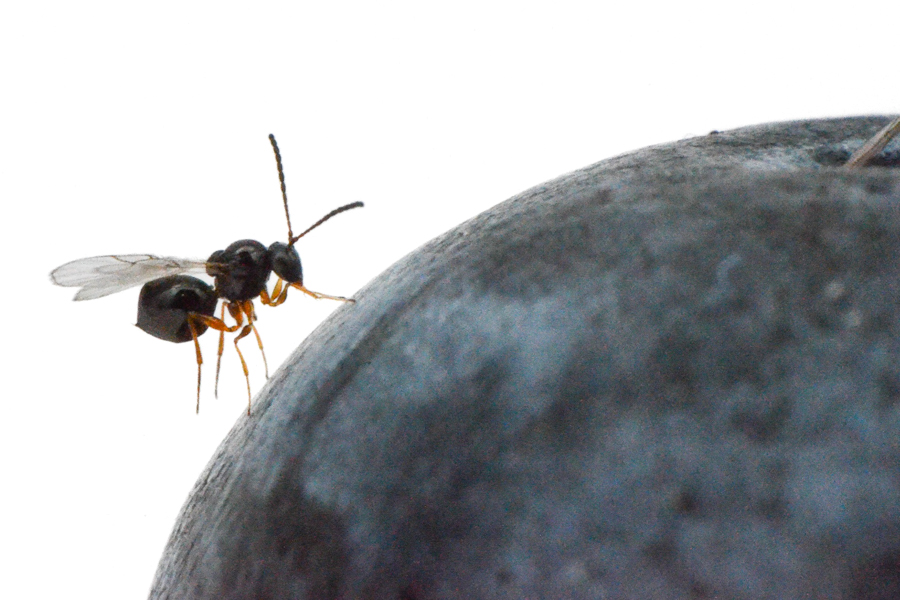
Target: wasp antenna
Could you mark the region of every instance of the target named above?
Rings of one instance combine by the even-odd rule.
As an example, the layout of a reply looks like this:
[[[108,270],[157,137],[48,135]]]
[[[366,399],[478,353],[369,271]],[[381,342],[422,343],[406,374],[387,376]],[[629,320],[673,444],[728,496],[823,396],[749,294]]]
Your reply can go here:
[[[274,150],[279,178],[288,228],[288,239],[291,240],[293,236],[292,231],[287,198],[286,193],[286,188],[281,156],[280,151],[275,138],[273,134],[269,134],[269,139]]]
[[[327,214],[311,226],[297,236],[290,238],[289,245],[293,245],[295,242],[308,233],[331,218],[345,211],[364,206],[363,202],[358,201],[340,207],[333,210]]]

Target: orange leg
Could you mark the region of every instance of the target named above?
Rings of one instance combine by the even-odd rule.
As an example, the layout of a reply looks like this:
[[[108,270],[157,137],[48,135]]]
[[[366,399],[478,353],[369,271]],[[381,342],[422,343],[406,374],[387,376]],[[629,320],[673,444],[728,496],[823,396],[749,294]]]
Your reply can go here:
[[[262,341],[257,329],[255,327],[254,323],[257,319],[252,301],[248,300],[242,303],[241,307],[244,313],[247,315],[248,323],[252,330],[257,340],[260,351],[263,359],[266,379],[270,378],[269,377],[267,361]]]
[[[270,306],[278,306],[286,301],[288,289],[291,287],[295,288],[312,297],[318,299],[329,299],[339,301],[355,303],[354,299],[345,297],[328,295],[310,290],[306,288],[300,283],[285,283],[280,277],[273,289],[271,296],[264,289],[260,296],[263,303]]]
[[[279,278],[274,287],[272,292],[271,297],[266,290],[263,290],[260,295],[263,304],[271,306],[278,306],[286,301],[289,284],[284,284],[283,280]]]
[[[195,324],[194,313],[190,313],[187,320],[191,333],[193,341],[195,345],[196,357],[198,367],[197,390],[196,414],[199,414],[200,393],[201,385],[201,377],[202,355],[201,350],[199,345],[197,329]]]
[[[224,349],[224,337],[225,331],[221,329],[219,337],[217,360],[214,394],[216,398],[219,397],[217,393],[221,362]],[[221,312],[220,320],[224,323],[225,309],[227,303],[223,302]]]
[[[295,288],[312,297],[318,299],[327,299],[355,303],[355,299],[338,296],[334,296],[312,291],[306,288],[301,283],[291,283],[290,286]]]
[[[286,298],[288,286],[284,285],[284,281],[279,277],[273,289],[272,296],[275,300],[273,305],[277,306],[279,304],[283,303]],[[282,292],[282,285],[284,288]]]
[[[224,333],[238,331],[243,325],[243,315],[239,308],[235,303],[225,302],[222,307],[222,315],[221,320],[224,325],[224,316],[225,308],[227,307],[230,315],[235,319],[235,325],[220,330],[217,364],[215,391],[215,397],[217,398],[217,392],[220,369],[222,355],[224,350]]]
[[[252,397],[249,380],[249,371],[244,358],[238,346],[239,340],[248,335],[252,328],[252,323],[243,327],[241,331],[234,340],[235,349],[240,359],[245,376],[248,395],[248,409],[247,414],[250,415],[250,409]]]
[[[250,333],[250,325],[243,326],[242,314],[237,306],[227,302],[229,311],[235,318],[237,322],[232,326],[227,325],[223,319],[196,313],[189,313],[188,320],[197,353],[198,369],[198,389],[197,412],[199,411],[200,367],[202,363],[202,358],[199,346],[197,330],[197,325],[201,323],[204,324],[210,328],[220,332],[220,340],[223,337],[225,332],[234,332],[243,327],[241,337]],[[249,386],[248,370],[239,349],[238,354],[241,360],[248,383],[248,390]],[[222,341],[220,345],[219,359],[221,359],[221,349]],[[218,367],[217,369],[217,382],[218,380]]]

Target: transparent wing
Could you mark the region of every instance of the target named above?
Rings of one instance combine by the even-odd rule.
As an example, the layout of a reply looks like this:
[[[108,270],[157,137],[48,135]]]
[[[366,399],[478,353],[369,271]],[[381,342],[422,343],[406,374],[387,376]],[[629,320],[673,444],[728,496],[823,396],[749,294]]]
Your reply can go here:
[[[51,279],[56,285],[82,288],[75,294],[74,301],[94,299],[113,294],[164,276],[183,273],[205,273],[205,261],[141,254],[112,255],[84,258],[67,263],[53,270],[50,275]]]

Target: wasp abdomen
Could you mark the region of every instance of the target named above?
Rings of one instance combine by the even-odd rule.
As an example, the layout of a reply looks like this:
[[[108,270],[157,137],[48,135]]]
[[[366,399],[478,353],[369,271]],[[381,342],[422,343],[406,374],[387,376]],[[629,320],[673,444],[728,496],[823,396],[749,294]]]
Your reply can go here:
[[[214,314],[218,298],[213,288],[200,279],[186,275],[173,275],[149,281],[142,287],[139,298],[137,326],[147,333],[164,340],[179,343],[193,340],[188,317],[188,313],[197,313],[209,316]],[[201,322],[195,322],[196,335],[200,335],[206,331],[207,325]]]

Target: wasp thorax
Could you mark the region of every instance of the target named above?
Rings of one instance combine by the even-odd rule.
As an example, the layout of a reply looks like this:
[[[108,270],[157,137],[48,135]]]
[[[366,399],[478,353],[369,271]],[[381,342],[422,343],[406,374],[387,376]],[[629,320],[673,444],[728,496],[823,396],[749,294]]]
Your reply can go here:
[[[207,261],[207,273],[215,278],[216,293],[221,297],[233,302],[255,299],[264,290],[272,269],[268,251],[264,245],[254,240],[240,240],[230,245],[224,250],[214,252]]]
[[[275,242],[269,246],[269,252],[272,269],[278,277],[289,283],[295,283],[302,284],[302,270],[300,258],[294,246],[279,242]]]

